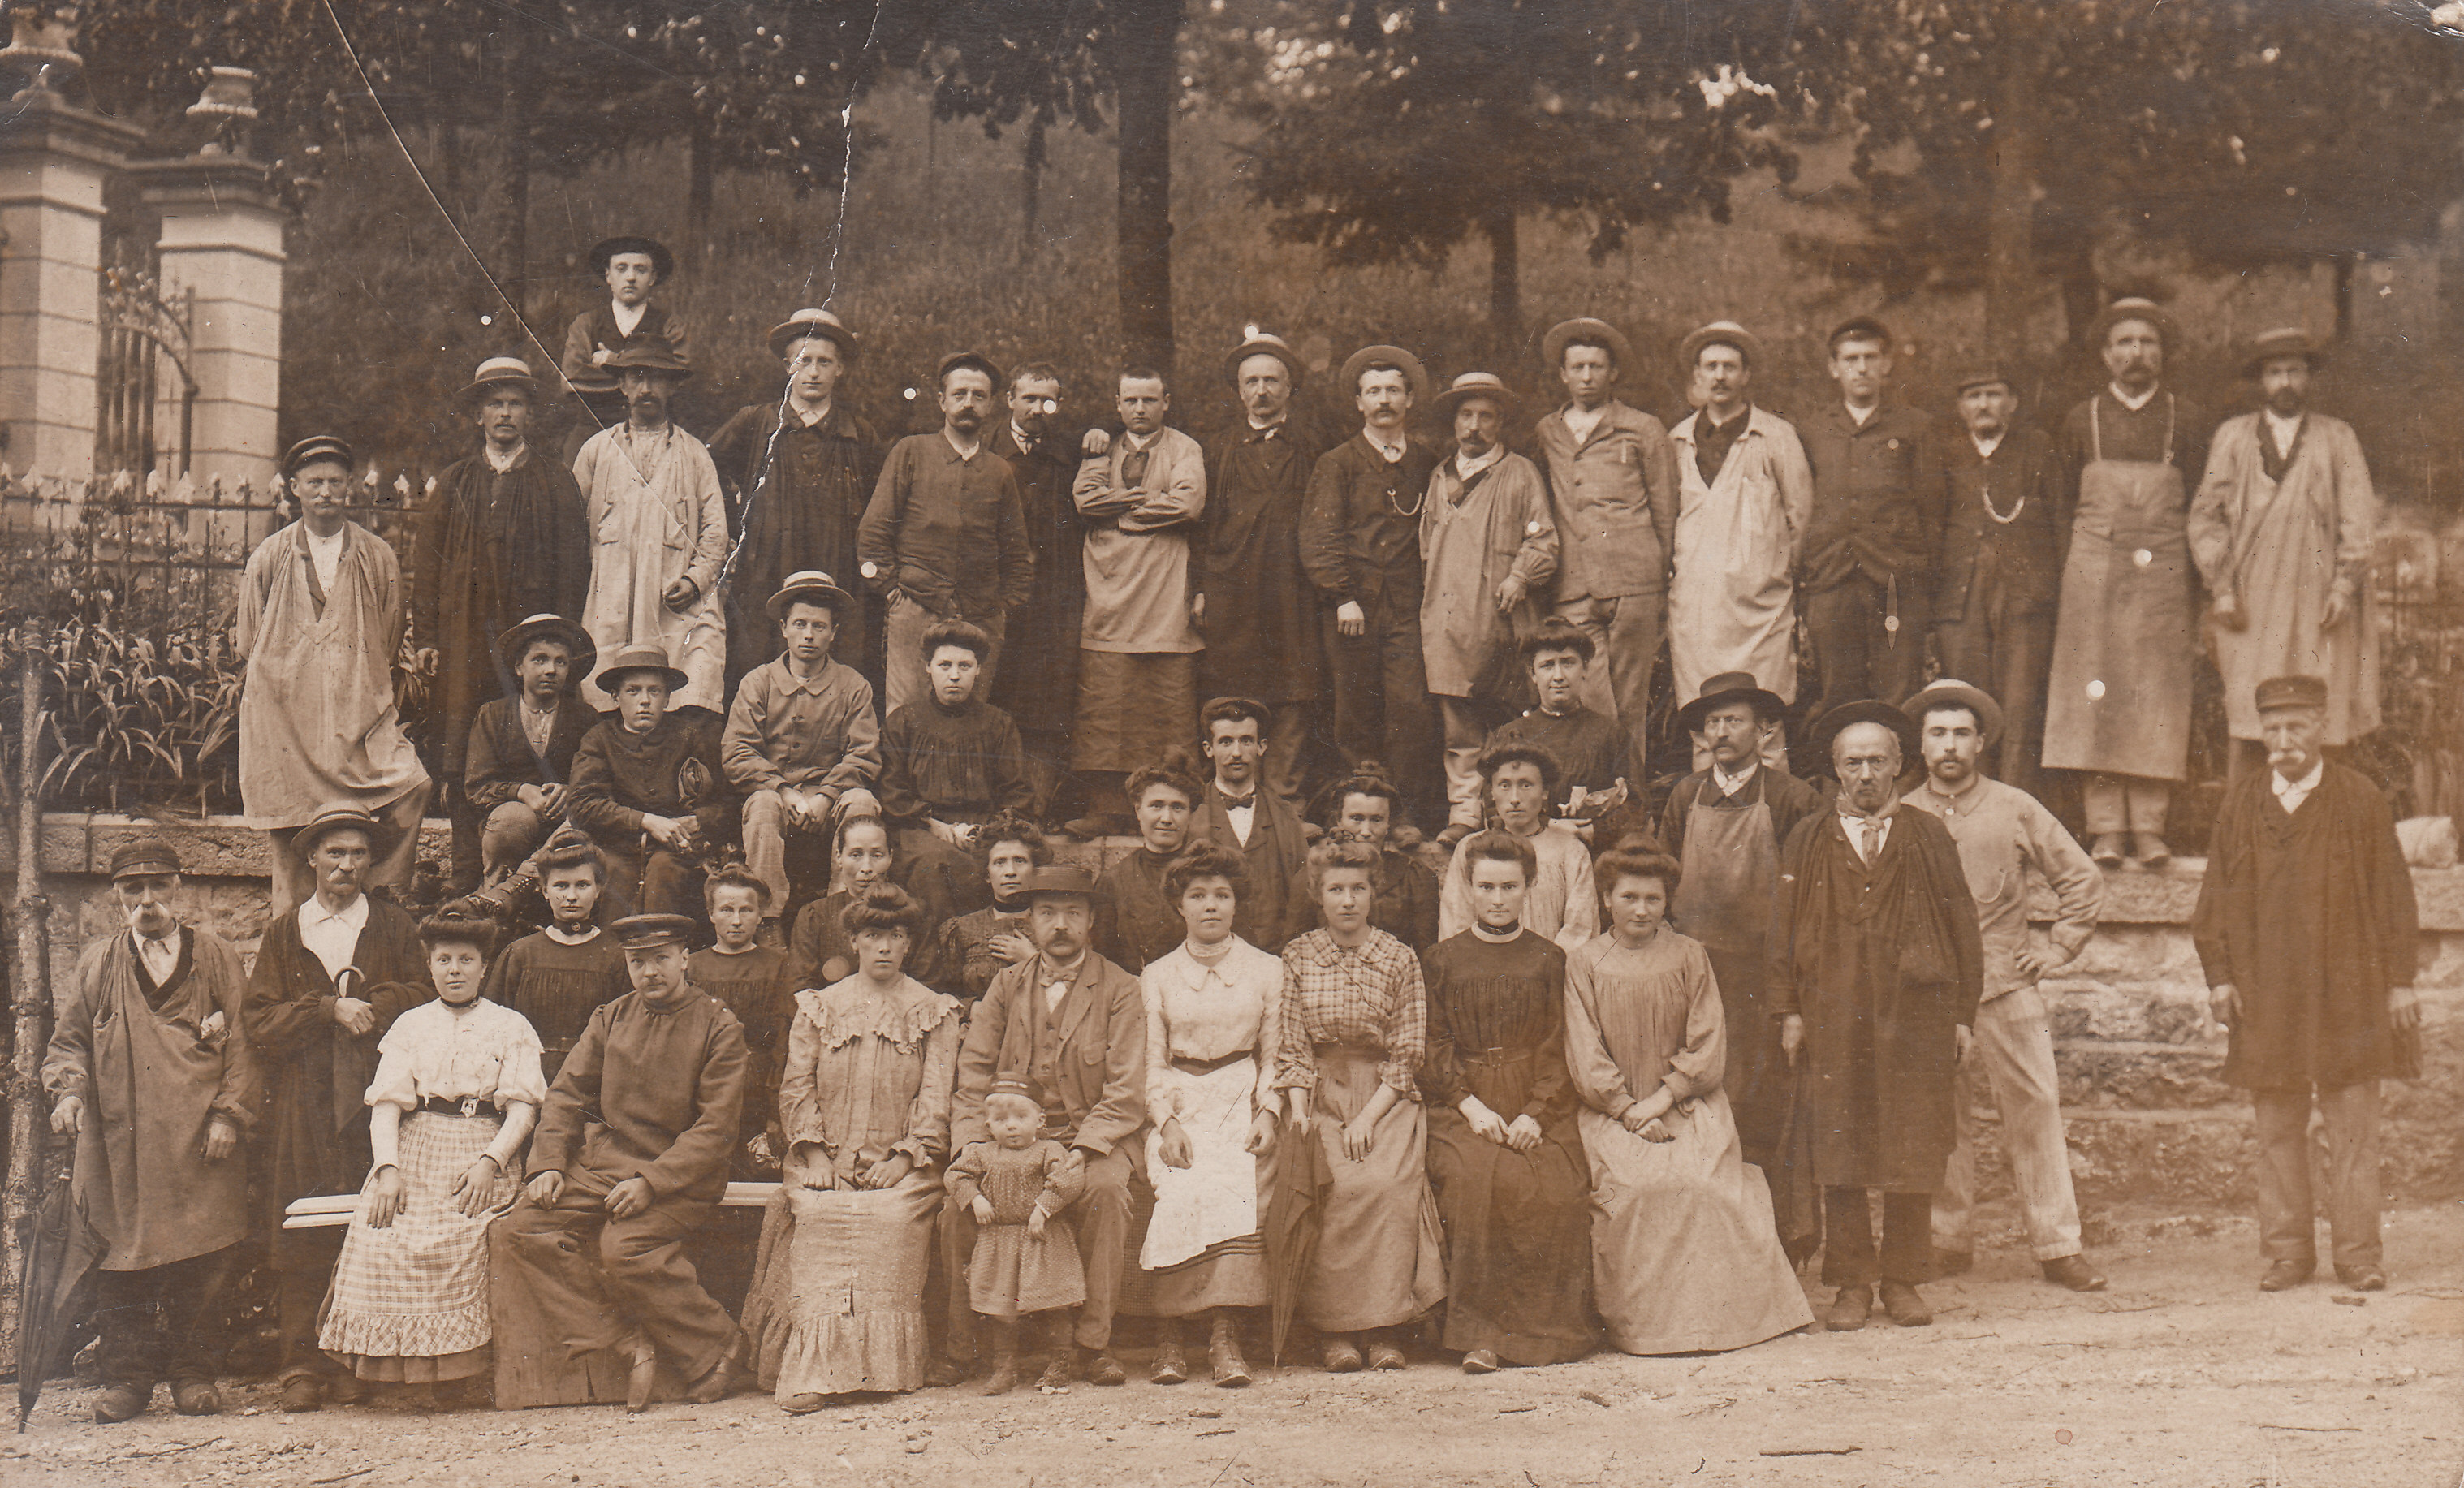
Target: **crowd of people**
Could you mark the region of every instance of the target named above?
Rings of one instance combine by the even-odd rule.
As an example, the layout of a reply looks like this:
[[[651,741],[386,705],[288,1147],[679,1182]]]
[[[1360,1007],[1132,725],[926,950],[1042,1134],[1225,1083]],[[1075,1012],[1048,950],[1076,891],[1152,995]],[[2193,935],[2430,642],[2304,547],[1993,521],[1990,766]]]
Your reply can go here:
[[[2111,868],[2160,865],[2202,635],[2227,679],[2237,754],[2193,928],[2235,1082],[2254,1093],[2268,1290],[2299,1285],[2317,1265],[2305,1133],[2314,1098],[2328,1124],[2334,1270],[2351,1287],[2380,1288],[2377,1083],[2415,1059],[2413,898],[2386,801],[2332,754],[2376,725],[2366,580],[2373,498],[2350,427],[2305,405],[2317,346],[2282,332],[2251,349],[2263,407],[2214,427],[2162,381],[2173,325],[2151,302],[2119,301],[2093,330],[2112,383],[2048,432],[2018,422],[2011,381],[1990,366],[1959,382],[1957,427],[1888,399],[1892,336],[1859,317],[1828,339],[1841,400],[1794,425],[1750,400],[1756,337],[1717,321],[1678,348],[1698,406],[1672,428],[1615,397],[1635,351],[1615,326],[1568,319],[1542,342],[1564,395],[1524,455],[1503,444],[1519,397],[1501,376],[1467,370],[1440,392],[1407,350],[1366,346],[1339,369],[1357,428],[1305,427],[1292,348],[1255,332],[1221,360],[1245,421],[1204,442],[1172,426],[1172,379],[1133,365],[1100,427],[1064,423],[1058,373],[955,353],[937,370],[941,428],[882,444],[839,396],[862,341],[829,311],[800,310],[770,333],[786,386],[703,443],[669,418],[690,340],[650,296],[671,266],[659,244],[620,237],[594,251],[611,297],[574,320],[556,377],[605,424],[561,456],[531,443],[543,380],[520,358],[491,358],[464,391],[480,447],[437,481],[409,566],[344,511],[356,462],[340,439],[302,440],[282,463],[302,514],[251,558],[239,603],[242,791],[273,842],[273,915],[253,962],[179,913],[175,849],[137,840],[110,866],[127,926],[86,949],[42,1071],[103,1258],[100,1420],[136,1416],[165,1378],[181,1411],[216,1411],[216,1300],[253,1243],[275,1274],[283,1410],[309,1411],[381,1385],[475,1390],[500,1407],[772,1392],[788,1411],[930,1384],[1124,1384],[1115,1319],[1155,1319],[1150,1378],[1238,1386],[1296,1329],[1329,1371],[1402,1368],[1419,1339],[1470,1370],[1747,1346],[1817,1322],[1797,1272],[1819,1254],[1825,1329],[1930,1323],[1921,1285],[1972,1263],[1977,1105],[1996,1103],[2033,1256],[2050,1283],[2090,1292],[2041,982],[2089,940]],[[709,1239],[731,1183],[772,1183],[739,1308],[715,1298]],[[1694,768],[1663,793],[1643,770],[1644,711],[1663,638]],[[453,826],[452,898],[421,922],[401,904],[431,796]],[[405,640],[433,690],[435,783],[394,709]],[[2043,768],[2082,774],[2092,846],[2081,847],[2035,794]],[[1795,697],[1800,615],[1821,692]],[[2033,882],[2057,901],[2049,932],[2029,926]]]

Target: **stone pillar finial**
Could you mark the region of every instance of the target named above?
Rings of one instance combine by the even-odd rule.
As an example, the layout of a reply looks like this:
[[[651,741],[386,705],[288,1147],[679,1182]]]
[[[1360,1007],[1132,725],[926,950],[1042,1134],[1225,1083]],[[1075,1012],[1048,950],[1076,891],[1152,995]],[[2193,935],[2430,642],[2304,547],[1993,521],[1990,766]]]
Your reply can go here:
[[[72,3],[57,3],[54,0],[11,0],[0,8],[11,23],[11,42],[0,50],[0,67],[28,76],[28,91],[59,92],[81,77],[84,61],[77,50],[80,7]]]
[[[246,68],[212,66],[199,100],[185,111],[186,117],[206,123],[212,132],[195,152],[200,156],[248,156],[249,127],[260,115],[253,102],[255,74]]]

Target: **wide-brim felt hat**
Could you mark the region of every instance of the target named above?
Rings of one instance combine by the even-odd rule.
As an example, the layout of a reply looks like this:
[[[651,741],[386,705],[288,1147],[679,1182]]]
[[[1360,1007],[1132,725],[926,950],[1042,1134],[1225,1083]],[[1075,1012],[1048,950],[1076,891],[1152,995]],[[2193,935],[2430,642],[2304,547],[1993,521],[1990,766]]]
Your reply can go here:
[[[679,380],[693,377],[693,371],[691,362],[663,337],[639,337],[617,352],[602,364],[605,371],[612,373],[629,369],[659,372]]]
[[[281,474],[287,479],[307,464],[321,460],[338,462],[351,468],[357,468],[355,449],[346,441],[335,435],[314,435],[297,442],[285,452],[281,464]]]
[[[1037,867],[1029,873],[1021,893],[1029,900],[1038,895],[1068,895],[1092,899],[1097,891],[1096,876],[1086,868],[1070,864],[1055,864]]]
[[[765,603],[766,610],[773,621],[782,619],[789,604],[798,600],[824,604],[837,614],[843,614],[853,602],[852,597],[823,571],[807,570],[790,575]]]
[[[698,926],[691,916],[672,913],[640,913],[621,918],[608,927],[611,937],[626,951],[646,950],[671,944],[690,944],[697,937]]]
[[[1542,361],[1552,368],[1562,366],[1564,350],[1573,341],[1596,342],[1607,345],[1620,369],[1633,365],[1630,340],[1614,326],[1596,317],[1582,317],[1558,322],[1545,333],[1542,341]]]
[[[1858,723],[1881,723],[1892,729],[1901,745],[1903,769],[1917,765],[1921,755],[1919,731],[1907,712],[1877,698],[1845,703],[1825,713],[1815,724],[1809,740],[1814,758],[1826,775],[1834,773],[1833,747],[1839,733]]]
[[[1733,320],[1721,320],[1706,324],[1689,333],[1681,342],[1678,361],[1680,367],[1689,372],[1696,366],[1700,354],[1705,347],[1724,344],[1737,347],[1749,369],[1757,364],[1761,356],[1761,343],[1753,334]]]
[[[126,842],[114,852],[109,863],[109,877],[114,883],[125,877],[182,874],[185,870],[176,849],[166,841],[154,837],[139,837]]]
[[[1391,364],[1401,369],[1406,377],[1412,399],[1416,405],[1425,402],[1428,392],[1428,376],[1424,366],[1417,357],[1399,346],[1379,343],[1361,348],[1347,359],[1342,367],[1340,384],[1348,396],[1357,398],[1360,376],[1374,365]]]
[[[973,367],[985,373],[996,392],[1001,388],[1002,381],[1002,369],[981,352],[960,351],[946,356],[935,365],[935,385],[936,389],[944,386],[949,373],[963,367]]]
[[[654,273],[662,284],[671,277],[673,270],[673,257],[669,249],[654,239],[638,235],[621,235],[602,240],[588,251],[588,260],[594,273],[604,277],[613,257],[621,253],[642,253],[651,257]]]
[[[296,833],[291,842],[292,848],[302,857],[312,853],[326,836],[342,829],[358,829],[365,835],[373,851],[383,852],[389,843],[390,835],[376,818],[355,807],[332,807],[320,812]]]
[[[1435,399],[1433,406],[1438,416],[1450,421],[1462,404],[1475,397],[1488,398],[1498,403],[1503,413],[1511,416],[1520,406],[1519,399],[1511,389],[1493,374],[1476,371],[1462,374]]]
[[[505,386],[519,386],[536,398],[538,391],[538,380],[527,362],[517,357],[502,356],[486,359],[475,370],[473,379],[459,393],[458,397],[467,403],[495,388]]]
[[[1270,333],[1260,332],[1247,336],[1226,358],[1224,363],[1227,375],[1238,385],[1240,365],[1250,357],[1260,355],[1271,356],[1285,365],[1292,388],[1298,390],[1306,373],[1300,356],[1284,338]]]
[[[2328,361],[2326,351],[2305,331],[2298,327],[2282,327],[2262,333],[2252,341],[2244,354],[2241,370],[2244,377],[2256,379],[2266,361],[2278,358],[2302,357],[2314,371]]]
[[[2129,296],[2112,302],[2100,311],[2088,329],[2087,345],[2092,350],[2101,350],[2113,326],[2127,320],[2141,320],[2155,326],[2165,348],[2169,351],[2175,346],[2179,334],[2177,324],[2164,307],[2152,300],[2139,296]]]
[[[852,360],[859,352],[859,339],[829,310],[818,308],[799,309],[768,334],[768,344],[774,355],[784,356],[788,347],[799,340],[815,338],[825,339],[835,343],[846,358]]]
[[[508,672],[517,666],[526,648],[536,639],[552,638],[565,643],[571,657],[571,675],[587,676],[596,663],[595,643],[581,624],[558,615],[543,613],[530,616],[501,633],[497,640],[497,657]]]
[[[607,659],[592,679],[603,690],[613,693],[615,680],[625,673],[637,670],[656,670],[664,676],[671,693],[688,686],[691,680],[687,673],[671,665],[665,649],[657,646],[643,644],[621,647]]]
[[[1678,711],[1676,718],[1679,728],[1689,733],[1699,731],[1703,718],[1713,709],[1736,702],[1750,703],[1765,719],[1775,719],[1782,715],[1788,705],[1776,693],[1761,687],[1752,674],[1741,671],[1720,674],[1707,679],[1701,693]]]
[[[1929,705],[1949,703],[1969,709],[1975,716],[1984,744],[1991,746],[2002,736],[2005,716],[1998,702],[1982,689],[1954,678],[1943,678],[1930,684],[1909,698],[1903,711],[1918,724],[1921,735],[1925,711]]]

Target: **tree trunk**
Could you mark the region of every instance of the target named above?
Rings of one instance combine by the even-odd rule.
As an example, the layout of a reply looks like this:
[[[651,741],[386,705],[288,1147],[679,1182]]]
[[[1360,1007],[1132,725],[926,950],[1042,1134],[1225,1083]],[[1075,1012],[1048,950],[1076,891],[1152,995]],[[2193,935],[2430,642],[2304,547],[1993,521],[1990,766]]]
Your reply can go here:
[[[1522,330],[1519,275],[1518,220],[1510,205],[1501,205],[1486,210],[1481,226],[1491,249],[1490,315],[1493,328],[1502,347],[1509,349],[1519,344]]]
[[[5,1194],[0,1194],[0,1346],[13,1370],[20,1366],[15,1350],[28,1290],[26,1243],[33,1228],[30,1221],[42,1201],[45,1177],[44,1148],[49,1126],[39,1083],[40,1064],[48,1040],[47,1021],[51,1006],[46,923],[49,906],[42,895],[39,874],[40,806],[36,788],[44,664],[31,624],[21,632],[17,778],[15,782],[16,891],[9,918],[14,951],[10,979],[14,1040],[9,1077],[10,1136]]]
[[[2013,377],[2027,356],[2026,330],[2036,281],[2034,261],[2034,157],[2039,62],[2029,6],[2009,4],[2000,12],[2005,27],[1997,44],[2002,62],[1988,149],[1991,181],[1986,302],[1986,341],[1990,352]]]
[[[1040,216],[1040,186],[1042,171],[1046,160],[1045,121],[1040,113],[1030,120],[1023,151],[1022,191],[1022,231],[1020,252],[1022,261],[1031,259],[1037,250]]]
[[[527,15],[516,14],[506,67],[506,85],[499,110],[497,131],[506,215],[497,255],[501,287],[517,320],[526,319],[527,235],[531,163],[530,127],[534,105],[536,47],[533,27]]]
[[[688,189],[686,237],[693,263],[706,263],[716,245],[711,229],[715,169],[715,143],[710,123],[698,109],[689,102]]]
[[[1118,105],[1117,244],[1121,336],[1126,358],[1170,369],[1174,356],[1171,254],[1171,130],[1176,96],[1177,43],[1182,0],[1124,0],[1114,8],[1113,39]]]
[[[2361,255],[2356,252],[2346,252],[2333,254],[2333,294],[2335,312],[2335,339],[2341,342],[2352,335],[2356,278]]]

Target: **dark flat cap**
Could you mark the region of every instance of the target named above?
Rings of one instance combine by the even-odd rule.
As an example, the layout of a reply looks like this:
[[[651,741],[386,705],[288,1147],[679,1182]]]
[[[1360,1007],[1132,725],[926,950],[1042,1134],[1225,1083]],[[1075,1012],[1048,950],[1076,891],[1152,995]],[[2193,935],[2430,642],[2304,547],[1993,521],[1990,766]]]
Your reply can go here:
[[[1998,383],[2015,391],[2015,383],[1997,366],[1988,364],[1970,368],[1958,376],[1952,384],[1954,395],[1960,395],[1973,388]]]
[[[984,373],[995,390],[999,390],[1002,383],[1002,370],[985,355],[972,351],[960,351],[945,356],[936,366],[935,380],[935,388],[945,387],[947,376],[953,371],[966,367],[972,367]]]
[[[292,838],[292,847],[303,857],[314,850],[325,837],[338,830],[357,829],[366,837],[372,849],[382,850],[391,840],[376,818],[355,807],[334,806],[320,811]]]
[[[357,468],[356,452],[350,444],[338,436],[317,435],[298,441],[285,452],[281,465],[281,473],[287,478],[307,464],[318,461],[336,461],[349,468]]]
[[[616,920],[609,928],[610,933],[626,951],[645,950],[671,944],[690,944],[697,932],[696,923],[690,916],[668,913],[641,913]]]
[[[2327,706],[2329,691],[2325,679],[2307,675],[2287,675],[2261,681],[2255,689],[2255,706],[2259,711],[2297,708],[2322,710]]]
[[[109,877],[116,882],[124,877],[179,874],[185,870],[174,847],[165,840],[153,837],[139,837],[122,843],[113,854],[109,863]]]
[[[603,370],[612,373],[629,369],[656,372],[680,380],[692,377],[694,372],[689,360],[675,349],[667,338],[655,336],[637,336],[602,364]]]
[[[1834,352],[1842,341],[1851,339],[1879,341],[1888,348],[1897,344],[1888,328],[1874,316],[1859,315],[1845,319],[1833,328],[1826,339],[1826,347]]]

